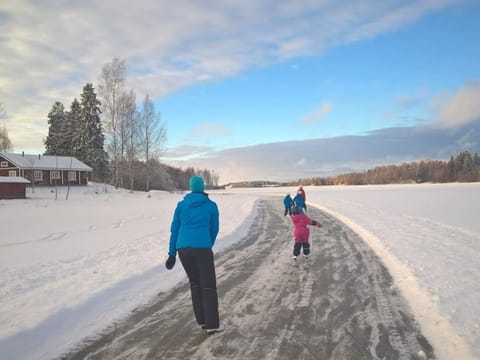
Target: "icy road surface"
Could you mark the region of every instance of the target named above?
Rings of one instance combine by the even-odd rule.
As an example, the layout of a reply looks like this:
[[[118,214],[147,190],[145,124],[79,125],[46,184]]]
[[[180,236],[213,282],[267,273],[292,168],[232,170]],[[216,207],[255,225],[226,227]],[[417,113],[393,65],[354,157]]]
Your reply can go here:
[[[62,357],[64,359],[290,359],[416,359],[421,351],[430,359],[435,359],[434,352],[427,339],[423,336],[406,303],[392,283],[392,278],[373,252],[353,231],[334,218],[312,207],[306,214],[322,223],[323,228],[310,227],[312,253],[309,261],[299,260],[298,268],[293,265],[292,255],[293,241],[293,227],[289,218],[278,211],[278,199],[266,199],[260,203],[258,216],[245,239],[223,252],[216,254],[217,277],[221,320],[226,328],[224,333],[208,337],[199,329],[193,318],[188,284],[184,282],[168,292],[159,294],[149,305],[137,310],[123,321],[113,324],[99,337],[85,341],[81,347]]]

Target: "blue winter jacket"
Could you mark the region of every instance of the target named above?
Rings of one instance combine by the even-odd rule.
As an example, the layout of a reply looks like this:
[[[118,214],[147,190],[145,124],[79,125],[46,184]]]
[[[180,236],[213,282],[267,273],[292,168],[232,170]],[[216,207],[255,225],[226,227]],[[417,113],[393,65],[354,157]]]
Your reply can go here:
[[[216,203],[209,199],[207,194],[203,193],[192,192],[186,195],[183,200],[178,203],[176,207],[171,225],[171,232],[169,246],[169,256],[176,256],[177,249],[186,248],[210,248],[214,245],[219,229],[219,212]]]
[[[305,202],[302,197],[301,194],[297,194],[293,199],[294,204],[296,207],[301,209],[305,208]]]
[[[290,195],[286,195],[284,199],[284,204],[285,208],[289,209],[290,208],[292,207],[293,201]]]

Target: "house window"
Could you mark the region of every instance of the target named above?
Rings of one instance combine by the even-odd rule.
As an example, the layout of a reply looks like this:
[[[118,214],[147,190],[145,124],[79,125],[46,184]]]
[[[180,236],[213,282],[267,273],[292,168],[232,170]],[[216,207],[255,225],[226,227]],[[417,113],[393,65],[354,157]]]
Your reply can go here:
[[[3,168],[8,167],[8,162],[6,161],[1,161],[0,166],[1,167]]]
[[[52,171],[51,172],[51,178],[54,179],[60,179],[60,171],[56,170]]]
[[[9,172],[9,176],[12,177],[13,177],[17,176],[16,171],[17,170],[10,170]]]
[[[34,171],[34,180],[37,181],[42,181],[43,179],[43,172],[41,171]]]
[[[74,171],[70,171],[69,174],[69,181],[76,181],[76,172]]]

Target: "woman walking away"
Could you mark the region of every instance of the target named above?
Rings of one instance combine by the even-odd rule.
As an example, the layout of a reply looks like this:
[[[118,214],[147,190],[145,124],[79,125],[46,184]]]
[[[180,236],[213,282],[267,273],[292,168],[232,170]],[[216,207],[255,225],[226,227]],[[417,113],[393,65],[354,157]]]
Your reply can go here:
[[[323,226],[318,222],[309,218],[309,217],[302,212],[300,208],[293,207],[292,212],[292,221],[295,227],[294,232],[294,240],[295,240],[293,252],[293,258],[295,262],[300,253],[301,248],[303,248],[304,259],[308,259],[310,253],[309,232],[308,225],[319,227],[319,228]]]
[[[199,326],[206,331],[208,335],[223,331],[224,327],[219,324],[218,299],[216,285],[216,278],[213,253],[212,248],[215,242],[219,229],[219,212],[216,203],[212,201],[204,191],[204,182],[202,178],[197,176],[192,176],[189,183],[191,192],[185,195],[184,199],[177,204],[171,225],[171,233],[169,245],[169,256],[166,262],[166,268],[170,270],[175,264],[177,250],[183,267],[189,279],[193,309],[196,320]]]

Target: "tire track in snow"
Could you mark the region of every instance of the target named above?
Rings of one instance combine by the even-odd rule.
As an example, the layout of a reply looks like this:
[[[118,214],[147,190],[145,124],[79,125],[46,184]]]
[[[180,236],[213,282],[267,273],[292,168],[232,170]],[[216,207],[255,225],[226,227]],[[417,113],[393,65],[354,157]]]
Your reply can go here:
[[[161,294],[148,306],[138,310],[119,324],[115,329],[107,329],[104,334],[84,344],[62,359],[141,359],[164,358],[187,359],[415,359],[415,354],[422,349],[433,360],[435,355],[413,319],[405,302],[392,287],[391,278],[379,260],[355,233],[335,219],[315,209],[309,209],[308,215],[324,224],[322,229],[311,229],[312,254],[308,266],[294,267],[292,263],[293,231],[290,219],[284,216],[280,198],[271,198],[260,202],[256,221],[245,238],[231,248],[216,255],[217,277],[221,320],[226,326],[225,333],[208,337],[196,325],[193,319],[188,284],[182,283],[170,292]]]

